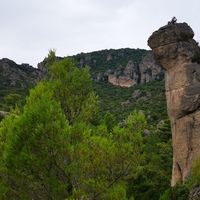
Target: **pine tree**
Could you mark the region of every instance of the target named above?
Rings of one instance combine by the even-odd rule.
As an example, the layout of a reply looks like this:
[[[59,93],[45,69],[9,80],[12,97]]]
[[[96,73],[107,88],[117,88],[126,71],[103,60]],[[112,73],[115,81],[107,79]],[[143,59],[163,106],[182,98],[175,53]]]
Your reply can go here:
[[[94,126],[91,122],[97,110],[97,97],[92,91],[90,78],[88,69],[76,67],[76,63],[70,59],[64,59],[58,62],[55,61],[55,55],[51,53],[51,59],[47,59],[49,77],[45,80],[41,81],[35,88],[31,90],[22,113],[16,111],[12,114],[8,115],[0,124],[0,150],[2,150],[0,155],[1,161],[0,171],[1,181],[0,188],[2,191],[0,194],[1,199],[111,199],[126,199],[126,180],[132,178],[141,160],[141,155],[140,148],[142,144],[142,136],[146,123],[144,115],[133,112],[125,122],[123,127],[109,123],[110,118],[114,124],[114,119],[108,114],[100,125]]]

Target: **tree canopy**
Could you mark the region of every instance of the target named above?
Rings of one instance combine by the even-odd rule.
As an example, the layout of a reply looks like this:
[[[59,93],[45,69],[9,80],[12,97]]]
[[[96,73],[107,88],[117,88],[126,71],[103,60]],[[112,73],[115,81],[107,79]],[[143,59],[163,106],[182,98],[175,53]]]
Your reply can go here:
[[[22,111],[15,109],[0,123],[0,156],[1,160],[0,171],[1,184],[0,189],[0,195],[1,199],[127,199],[131,199],[133,195],[127,193],[127,181],[132,179],[138,168],[145,159],[142,151],[143,139],[142,135],[147,125],[145,116],[135,111],[124,121],[123,126],[109,123],[110,119],[115,124],[114,118],[109,114],[106,115],[104,120],[98,125],[94,125],[92,122],[98,110],[98,98],[92,90],[91,80],[89,74],[89,69],[85,68],[77,68],[74,60],[67,58],[59,61],[55,60],[54,52],[50,52],[47,62],[49,77],[39,82],[35,88],[30,91],[30,95],[26,98],[26,103]]]

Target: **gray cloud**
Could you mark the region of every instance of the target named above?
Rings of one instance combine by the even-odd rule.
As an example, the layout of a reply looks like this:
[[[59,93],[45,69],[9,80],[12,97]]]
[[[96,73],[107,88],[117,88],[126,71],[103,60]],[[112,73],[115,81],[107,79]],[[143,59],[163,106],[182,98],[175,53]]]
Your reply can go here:
[[[87,0],[17,0],[2,0],[0,3],[1,12],[0,13],[0,24],[1,28],[0,37],[0,58],[7,57],[19,63],[26,62],[36,67],[37,63],[41,61],[47,54],[49,49],[53,48],[57,49],[57,54],[61,56],[73,55],[82,52],[86,52],[104,49],[117,48],[144,48],[148,49],[147,40],[151,33],[166,23],[175,15],[180,22],[186,21],[192,27],[196,34],[195,38],[200,40],[200,30],[198,22],[199,15],[199,0],[184,0],[150,0]]]

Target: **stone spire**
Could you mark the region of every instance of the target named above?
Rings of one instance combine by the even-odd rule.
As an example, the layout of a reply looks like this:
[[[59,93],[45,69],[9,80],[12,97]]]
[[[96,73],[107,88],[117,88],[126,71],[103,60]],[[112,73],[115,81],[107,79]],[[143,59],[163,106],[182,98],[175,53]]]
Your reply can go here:
[[[194,35],[193,31],[187,23],[168,23],[168,25],[162,27],[153,33],[148,40],[148,44],[152,50],[155,58],[163,67],[165,70],[165,83],[167,104],[168,114],[171,122],[173,146],[173,168],[171,185],[173,186],[180,180],[184,182],[190,175],[193,164],[198,156],[200,156],[200,63],[200,49],[197,42],[193,39]]]

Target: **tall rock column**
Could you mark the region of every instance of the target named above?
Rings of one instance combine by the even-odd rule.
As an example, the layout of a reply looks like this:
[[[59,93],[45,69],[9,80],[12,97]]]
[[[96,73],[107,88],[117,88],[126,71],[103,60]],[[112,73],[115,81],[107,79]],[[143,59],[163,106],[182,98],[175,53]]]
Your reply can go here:
[[[173,165],[171,186],[174,186],[179,180],[186,181],[191,172],[192,166],[198,156],[200,156],[200,64],[200,49],[197,42],[193,39],[194,33],[193,31],[187,23],[170,23],[156,31],[148,38],[148,44],[152,50],[155,58],[163,67],[165,70],[165,83],[167,104],[168,114],[171,122],[173,146]]]

